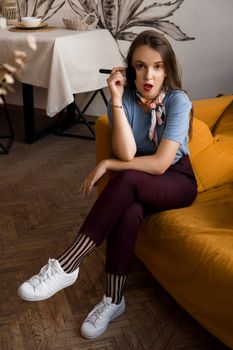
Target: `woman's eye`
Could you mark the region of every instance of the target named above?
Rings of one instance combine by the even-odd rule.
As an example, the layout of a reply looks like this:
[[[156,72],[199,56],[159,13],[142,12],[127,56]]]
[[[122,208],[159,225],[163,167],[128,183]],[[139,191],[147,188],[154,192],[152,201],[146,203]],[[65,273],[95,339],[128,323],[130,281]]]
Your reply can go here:
[[[140,70],[144,68],[144,65],[142,64],[137,64],[136,67],[136,69]]]

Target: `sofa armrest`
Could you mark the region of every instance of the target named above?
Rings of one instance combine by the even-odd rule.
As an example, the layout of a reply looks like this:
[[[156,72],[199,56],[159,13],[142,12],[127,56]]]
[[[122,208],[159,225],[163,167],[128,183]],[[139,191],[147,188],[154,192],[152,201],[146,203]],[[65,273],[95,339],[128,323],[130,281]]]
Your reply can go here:
[[[113,158],[115,157],[112,151],[111,144],[111,128],[108,119],[107,115],[101,115],[97,120],[95,126],[95,133],[96,139],[95,143],[96,151],[96,165],[104,159]],[[108,182],[111,176],[109,172],[98,182],[97,186],[97,190],[98,194],[100,194]]]

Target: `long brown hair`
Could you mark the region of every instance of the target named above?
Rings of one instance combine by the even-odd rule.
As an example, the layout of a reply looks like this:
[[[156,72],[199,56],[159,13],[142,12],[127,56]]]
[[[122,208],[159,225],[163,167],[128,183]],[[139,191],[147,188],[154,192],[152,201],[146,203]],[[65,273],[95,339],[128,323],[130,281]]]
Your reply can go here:
[[[133,55],[136,49],[141,46],[145,45],[159,52],[162,58],[165,70],[166,76],[164,82],[164,86],[166,90],[182,89],[181,79],[181,75],[178,66],[175,54],[169,42],[165,37],[165,36],[153,30],[145,30],[138,35],[134,40],[131,45],[128,52],[126,59],[127,66],[131,69],[132,65],[132,61]],[[131,77],[127,83],[130,88],[135,88],[134,81]]]
[[[173,90],[182,90],[181,73],[180,68],[178,65],[176,57],[171,45],[165,36],[153,30],[146,30],[142,32],[135,38],[130,47],[126,59],[128,70],[132,73],[127,75],[127,84],[130,89],[135,89],[135,85],[134,81],[136,76],[131,72],[135,69],[132,66],[132,61],[133,55],[136,49],[141,46],[145,45],[157,51],[161,55],[166,75],[164,82],[164,87],[166,91]],[[193,112],[191,109],[190,118],[189,137],[191,140],[192,134],[192,128]]]

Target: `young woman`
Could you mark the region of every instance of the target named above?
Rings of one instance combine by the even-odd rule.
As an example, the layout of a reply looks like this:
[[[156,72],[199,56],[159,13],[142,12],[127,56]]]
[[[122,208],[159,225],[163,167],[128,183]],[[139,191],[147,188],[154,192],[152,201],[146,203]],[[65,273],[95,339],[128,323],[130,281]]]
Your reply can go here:
[[[60,290],[74,283],[78,277],[80,264],[87,255],[107,238],[106,257],[106,277],[107,283],[105,295],[100,303],[96,305],[84,321],[81,328],[82,335],[89,339],[97,337],[106,330],[110,321],[124,312],[125,308],[124,289],[126,280],[133,257],[137,233],[144,215],[148,213],[188,206],[192,203],[196,196],[197,191],[196,182],[189,159],[188,140],[190,125],[190,117],[191,103],[187,95],[182,89],[175,56],[172,48],[164,36],[152,30],[147,30],[138,35],[131,45],[126,59],[127,69],[120,67],[113,69],[107,81],[111,95],[111,99],[108,108],[108,114],[112,129],[112,147],[116,158],[102,160],[88,176],[81,187],[81,192],[85,195],[89,194],[96,183],[108,170],[116,172],[91,209],[78,234],[71,246],[61,255],[56,259],[49,259],[48,264],[43,267],[39,273],[21,285],[18,290],[19,296],[26,300],[35,301],[47,299]]]

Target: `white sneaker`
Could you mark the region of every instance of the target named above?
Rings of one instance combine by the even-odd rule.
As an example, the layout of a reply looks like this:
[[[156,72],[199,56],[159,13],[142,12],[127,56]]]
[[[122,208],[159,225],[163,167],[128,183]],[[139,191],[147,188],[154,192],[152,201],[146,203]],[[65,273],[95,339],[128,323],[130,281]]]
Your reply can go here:
[[[79,272],[79,268],[73,272],[69,273],[64,272],[57,259],[49,259],[48,264],[44,266],[38,274],[32,277],[21,285],[18,289],[18,295],[23,299],[29,301],[38,301],[48,299],[60,290],[73,284],[76,280],[78,276]]]
[[[98,304],[94,308],[88,315],[84,321],[81,327],[81,332],[82,336],[88,339],[92,339],[97,337],[103,333],[104,333],[107,328],[110,321],[119,316],[125,311],[125,300],[123,296],[120,304],[116,304],[112,303],[112,298],[104,295],[103,300]]]

